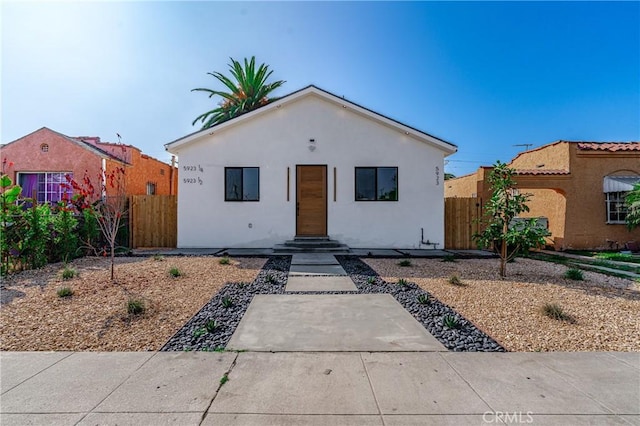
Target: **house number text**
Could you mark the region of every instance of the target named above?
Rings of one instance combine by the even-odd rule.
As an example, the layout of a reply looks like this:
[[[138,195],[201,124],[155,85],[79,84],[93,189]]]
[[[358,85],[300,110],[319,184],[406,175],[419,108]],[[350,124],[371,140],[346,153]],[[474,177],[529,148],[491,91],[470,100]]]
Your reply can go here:
[[[204,172],[202,165],[183,165],[183,171],[190,173],[196,172],[195,173],[199,174]],[[203,179],[198,176],[196,177],[187,177],[183,178],[183,184],[196,184],[203,185]]]
[[[436,166],[435,169],[435,181],[436,185],[439,185],[440,174],[440,170],[438,166]]]

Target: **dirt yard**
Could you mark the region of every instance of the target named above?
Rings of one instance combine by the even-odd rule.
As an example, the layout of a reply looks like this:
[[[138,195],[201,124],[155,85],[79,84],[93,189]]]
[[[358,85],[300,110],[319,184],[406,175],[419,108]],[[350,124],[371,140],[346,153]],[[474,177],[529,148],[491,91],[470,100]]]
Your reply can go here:
[[[157,350],[228,282],[252,282],[267,259],[247,258],[232,260],[230,265],[221,265],[216,257],[166,257],[161,260],[152,258],[117,258],[115,284],[109,280],[109,260],[98,258],[77,259],[70,265],[79,272],[75,278],[63,280],[61,274],[64,264],[53,264],[38,270],[27,271],[3,278],[0,315],[0,350],[23,351],[81,351],[136,351]],[[143,315],[133,316],[127,313],[127,303],[131,297],[144,301],[147,309]],[[62,287],[71,287],[74,296],[67,298],[58,298],[57,291]],[[183,274],[174,278],[168,272],[175,267]]]
[[[597,273],[584,272],[585,281],[575,281],[563,278],[566,266],[529,259],[519,259],[514,263],[508,264],[507,277],[504,281],[498,275],[498,259],[459,260],[453,263],[429,259],[411,259],[411,267],[400,267],[397,260],[387,259],[362,259],[387,281],[396,282],[400,277],[414,282],[444,303],[449,305],[503,345],[508,351],[640,351],[640,284],[631,280],[612,277]],[[554,320],[539,312],[545,303],[557,303],[573,318],[574,322]],[[449,284],[449,278],[456,274],[462,282],[463,286]]]

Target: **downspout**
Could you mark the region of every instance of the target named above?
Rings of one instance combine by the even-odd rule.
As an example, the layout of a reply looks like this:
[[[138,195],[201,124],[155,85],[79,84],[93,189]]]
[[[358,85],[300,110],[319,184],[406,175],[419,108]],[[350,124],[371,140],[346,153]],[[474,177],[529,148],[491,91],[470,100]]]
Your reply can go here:
[[[172,155],[171,158],[171,163],[170,178],[170,182],[169,195],[173,195],[174,189],[174,177],[175,159],[175,155]]]
[[[102,193],[101,195],[103,199],[106,198],[106,158],[102,158],[101,171],[102,185]]]

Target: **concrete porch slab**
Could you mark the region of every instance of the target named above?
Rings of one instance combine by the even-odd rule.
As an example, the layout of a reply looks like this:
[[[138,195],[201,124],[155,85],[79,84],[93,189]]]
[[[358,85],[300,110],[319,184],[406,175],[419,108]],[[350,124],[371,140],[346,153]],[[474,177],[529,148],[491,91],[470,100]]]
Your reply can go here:
[[[199,426],[203,414],[202,412],[184,413],[151,413],[147,412],[139,413],[97,413],[91,412],[76,426],[84,426],[107,425],[122,426],[129,425],[133,426],[150,425]]]
[[[302,425],[309,426],[325,426],[329,425],[342,426],[383,426],[382,418],[378,415],[309,415],[287,414],[280,415],[276,414],[227,414],[209,413],[200,426],[217,426],[221,425],[230,426],[298,426]]]
[[[344,295],[256,295],[228,344],[226,349],[241,350],[286,352],[293,351],[317,351],[321,352],[338,351],[446,351],[443,345],[436,339],[401,306],[390,294],[346,294]]]
[[[302,253],[300,254],[295,254],[292,256],[291,265],[339,265],[339,263],[336,259],[334,255],[325,253]]]
[[[289,292],[320,291],[358,291],[358,290],[353,281],[347,276],[290,276],[287,281],[285,291]]]
[[[23,426],[30,425],[63,426],[76,425],[85,415],[85,413],[61,413],[51,414],[29,413],[11,414],[7,413],[3,413],[0,417],[2,426]],[[100,423],[94,423],[95,425]]]
[[[290,267],[289,276],[311,276],[315,275],[320,276],[345,276],[347,275],[343,268],[339,265],[300,265],[302,264],[294,265],[292,264]]]

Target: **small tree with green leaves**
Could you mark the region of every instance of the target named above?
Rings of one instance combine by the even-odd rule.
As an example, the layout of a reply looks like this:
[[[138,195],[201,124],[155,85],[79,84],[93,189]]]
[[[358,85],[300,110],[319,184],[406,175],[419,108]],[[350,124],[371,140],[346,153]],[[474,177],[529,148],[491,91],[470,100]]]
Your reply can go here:
[[[627,215],[625,220],[627,225],[630,230],[640,226],[640,183],[635,183],[633,190],[628,193],[625,198],[625,203],[628,210]]]
[[[516,183],[514,179],[515,170],[498,161],[493,167],[488,179],[492,192],[491,198],[485,205],[485,216],[482,221],[485,229],[473,236],[480,248],[487,248],[492,247],[500,257],[500,277],[506,277],[506,264],[520,252],[537,246],[544,245],[546,237],[550,235],[548,230],[539,226],[535,218],[514,222],[515,218],[522,213],[529,211],[527,204],[531,196],[530,194],[520,194],[516,189]]]

